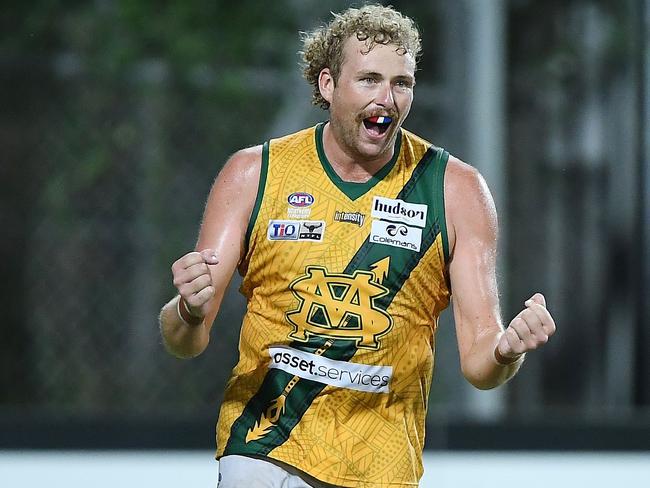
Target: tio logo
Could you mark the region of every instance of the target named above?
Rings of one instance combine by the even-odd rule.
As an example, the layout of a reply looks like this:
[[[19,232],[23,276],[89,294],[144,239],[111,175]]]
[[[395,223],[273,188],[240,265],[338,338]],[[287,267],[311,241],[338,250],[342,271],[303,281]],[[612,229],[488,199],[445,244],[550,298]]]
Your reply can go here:
[[[270,220],[267,231],[267,238],[272,241],[316,241],[320,242],[323,240],[325,223],[324,221],[308,221],[286,220]]]
[[[293,223],[276,222],[271,225],[271,237],[277,239],[296,239],[298,235],[298,225]]]

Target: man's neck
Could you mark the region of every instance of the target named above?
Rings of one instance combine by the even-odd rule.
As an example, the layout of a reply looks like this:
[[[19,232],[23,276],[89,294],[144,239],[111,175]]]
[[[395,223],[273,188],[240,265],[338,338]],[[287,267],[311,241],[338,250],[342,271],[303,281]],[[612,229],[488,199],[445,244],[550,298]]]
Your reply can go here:
[[[374,159],[365,159],[357,155],[350,154],[338,141],[331,127],[331,125],[328,121],[323,130],[323,148],[326,156],[330,164],[339,177],[345,182],[365,183],[376,173],[392,159],[394,148],[394,144],[390,144],[390,151],[383,153]]]

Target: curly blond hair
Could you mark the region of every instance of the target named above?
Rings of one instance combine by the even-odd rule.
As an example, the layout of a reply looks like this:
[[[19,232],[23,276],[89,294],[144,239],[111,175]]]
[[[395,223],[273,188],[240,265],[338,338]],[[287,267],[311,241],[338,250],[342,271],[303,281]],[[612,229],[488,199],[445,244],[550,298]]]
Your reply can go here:
[[[354,34],[359,41],[366,41],[368,52],[377,44],[395,44],[401,54],[410,53],[417,60],[421,50],[421,42],[419,33],[414,21],[388,6],[376,5],[367,5],[360,8],[351,8],[339,14],[333,13],[334,19],[328,24],[307,33],[302,33],[303,49],[300,53],[303,61],[303,75],[313,88],[312,103],[324,109],[329,109],[329,103],[321,95],[318,84],[319,75],[322,69],[329,68],[335,83],[338,79],[343,61],[343,49],[345,41]]]

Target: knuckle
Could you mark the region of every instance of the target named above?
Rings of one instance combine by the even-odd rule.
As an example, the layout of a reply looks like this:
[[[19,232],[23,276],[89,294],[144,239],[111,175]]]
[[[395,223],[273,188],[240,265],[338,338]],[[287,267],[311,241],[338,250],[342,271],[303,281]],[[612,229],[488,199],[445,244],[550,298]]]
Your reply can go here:
[[[520,339],[519,335],[515,329],[511,327],[511,328],[508,329],[507,339],[511,346],[511,347],[520,343]]]
[[[203,299],[200,290],[199,292],[193,293],[190,296],[187,300],[188,304],[192,306],[193,307],[199,307],[203,304],[205,300]]]
[[[190,285],[186,283],[184,283],[178,287],[179,294],[183,297],[183,299],[187,301],[191,296],[193,294]]]
[[[525,321],[529,323],[534,321],[535,320],[537,316],[535,312],[530,309],[528,309],[523,312],[523,317]]]
[[[517,317],[511,321],[510,325],[507,330],[508,331],[513,330],[511,331],[516,331],[517,328],[520,327],[523,322],[523,320],[521,317]]]
[[[188,278],[190,281],[197,277],[200,273],[197,272],[196,265],[192,265],[187,268],[186,268],[185,272],[187,273]]]
[[[182,265],[178,259],[177,261],[172,264],[171,269],[171,270],[173,274],[177,274],[179,272],[183,269]]]
[[[213,292],[212,287],[209,286],[201,290],[200,294],[204,304],[212,298],[213,294]]]
[[[542,305],[538,303],[537,303],[530,307],[531,312],[532,311],[534,311],[540,314],[545,314],[546,312],[546,308]]]
[[[517,354],[521,354],[527,351],[526,350],[525,343],[519,342],[512,347],[512,351]]]
[[[203,289],[211,285],[212,279],[211,281],[211,276],[208,274],[202,274],[196,279],[198,286],[202,289]]]
[[[203,288],[197,295],[197,297],[200,297],[200,301],[201,301],[200,305],[202,305],[206,303],[211,300],[214,294],[214,289],[210,286]]]
[[[527,330],[527,326],[524,320],[519,320],[511,327],[512,331],[512,335],[513,333],[517,339],[521,339],[524,337],[525,333]]]
[[[205,295],[205,288],[202,287],[196,291],[195,296],[200,298],[201,300],[205,299],[203,298]]]
[[[180,271],[190,266],[195,258],[193,256],[196,252],[191,252],[184,255],[178,259],[173,263],[171,267],[173,272],[176,271]]]
[[[208,269],[206,264],[204,263],[196,263],[190,268],[191,270],[193,280],[194,279],[209,273],[209,269]]]

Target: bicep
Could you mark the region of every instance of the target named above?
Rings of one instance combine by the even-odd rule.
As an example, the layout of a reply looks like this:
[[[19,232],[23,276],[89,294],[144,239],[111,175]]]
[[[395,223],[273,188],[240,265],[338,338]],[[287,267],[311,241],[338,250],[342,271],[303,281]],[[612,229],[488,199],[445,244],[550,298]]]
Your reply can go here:
[[[493,200],[483,178],[473,169],[461,163],[452,168],[448,177],[452,180],[449,184],[450,194],[446,196],[446,201],[450,202],[448,210],[453,228],[454,240],[452,257],[450,262],[449,271],[452,289],[453,305],[460,355],[462,359],[482,335],[499,333],[501,328],[496,271],[497,241],[497,222],[496,211]]]
[[[224,293],[244,253],[246,231],[256,196],[261,164],[261,152],[254,148],[237,152],[230,158],[215,180],[207,200],[195,250],[213,249],[220,263],[210,266],[216,301],[207,318],[209,324],[213,321]]]

